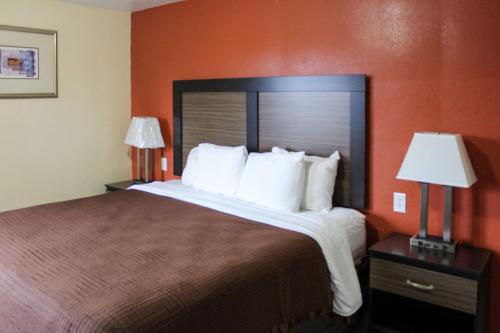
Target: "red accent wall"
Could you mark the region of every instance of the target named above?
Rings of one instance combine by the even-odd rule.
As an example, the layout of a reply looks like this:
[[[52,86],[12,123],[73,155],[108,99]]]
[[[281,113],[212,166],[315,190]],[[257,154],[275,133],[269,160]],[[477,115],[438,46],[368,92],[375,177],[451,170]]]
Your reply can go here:
[[[415,233],[418,227],[419,207],[419,189],[416,183],[396,180],[395,177],[414,132],[423,130],[462,133],[479,181],[470,189],[456,189],[454,201],[454,237],[458,240],[495,251],[492,277],[491,332],[500,332],[500,17],[500,1],[463,0],[459,1],[416,0],[373,1],[329,0],[202,0],[182,2],[132,13],[132,114],[159,116],[167,146],[166,155],[169,159],[169,169],[165,178],[172,178],[172,80],[187,79],[291,75],[351,74],[364,73],[369,76],[368,137],[369,164],[368,197],[369,207],[366,211],[371,242],[393,231]],[[436,234],[441,230],[443,194],[439,187],[432,186],[430,196],[430,230]],[[392,213],[392,193],[396,191],[407,193],[407,214]],[[155,173],[160,174],[158,162]]]

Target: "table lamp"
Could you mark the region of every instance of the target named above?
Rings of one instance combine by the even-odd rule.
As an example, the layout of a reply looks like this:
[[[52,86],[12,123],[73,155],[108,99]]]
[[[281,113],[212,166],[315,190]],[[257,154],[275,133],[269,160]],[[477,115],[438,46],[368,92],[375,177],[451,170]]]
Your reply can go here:
[[[152,149],[165,147],[159,124],[158,119],[153,117],[133,117],[130,124],[125,140],[125,143],[129,145],[137,148],[137,169],[136,182],[151,182],[151,168],[150,159],[152,159],[150,155]],[[142,160],[141,152],[143,148],[145,151],[145,172],[144,181],[142,179],[141,158]]]
[[[418,234],[411,238],[410,245],[446,252],[455,252],[456,243],[451,239],[452,210],[452,187],[469,188],[477,180],[464,144],[460,134],[454,134],[423,132],[418,132],[414,135],[400,169],[396,178],[420,182],[421,188],[420,228]],[[429,184],[444,185],[445,201],[444,224],[442,237],[427,236],[428,214],[428,190]]]

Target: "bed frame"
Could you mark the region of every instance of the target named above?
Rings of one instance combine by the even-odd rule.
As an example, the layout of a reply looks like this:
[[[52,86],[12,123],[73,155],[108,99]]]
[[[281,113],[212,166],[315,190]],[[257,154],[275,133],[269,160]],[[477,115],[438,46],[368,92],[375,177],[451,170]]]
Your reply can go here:
[[[338,172],[333,201],[335,205],[360,209],[366,206],[365,194],[366,182],[366,75],[339,75],[335,76],[306,76],[195,80],[173,81],[174,142],[174,174],[180,176],[190,150],[203,141],[223,145],[245,145],[249,152],[269,151],[274,145],[297,151],[303,150],[312,155],[327,156],[338,150],[342,157]]]
[[[190,150],[203,142],[234,146],[245,145],[249,152],[269,151],[274,145],[296,151],[304,151],[309,155],[328,156],[337,149],[342,157],[338,172],[333,201],[334,205],[359,209],[366,208],[366,93],[367,79],[365,75],[340,75],[336,76],[306,76],[218,79],[173,81],[174,142],[174,174],[180,176],[185,165]],[[327,315],[308,319],[293,326],[292,333],[337,331],[356,322],[359,316],[347,318]],[[367,261],[363,260],[356,268],[363,292],[367,284]]]

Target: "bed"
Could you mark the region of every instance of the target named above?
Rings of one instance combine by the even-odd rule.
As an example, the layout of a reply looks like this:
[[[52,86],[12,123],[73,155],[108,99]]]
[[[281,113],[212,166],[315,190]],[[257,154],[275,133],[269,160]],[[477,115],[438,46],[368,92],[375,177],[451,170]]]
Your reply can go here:
[[[343,156],[334,198],[335,208],[329,212],[279,212],[242,201],[189,188],[177,180],[134,186],[128,190],[93,197],[0,213],[0,332],[74,332],[78,333],[145,332],[286,332],[300,322],[324,314],[337,319],[350,317],[360,308],[362,300],[355,267],[364,257],[365,241],[364,216],[352,208],[364,208],[365,172],[365,77],[361,75],[342,76],[174,81],[174,130],[175,174],[181,174],[190,149],[203,141],[224,145],[245,145],[249,151],[264,151],[275,145],[321,155],[337,148]]]

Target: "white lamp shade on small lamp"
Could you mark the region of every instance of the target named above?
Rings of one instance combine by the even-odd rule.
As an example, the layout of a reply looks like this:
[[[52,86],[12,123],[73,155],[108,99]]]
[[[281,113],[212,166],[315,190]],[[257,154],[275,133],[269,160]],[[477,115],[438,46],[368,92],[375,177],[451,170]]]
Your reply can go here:
[[[133,117],[130,124],[125,141],[128,145],[143,149],[144,148],[161,148],[165,147],[160,128],[159,123],[157,118],[151,117]]]
[[[414,135],[398,174],[396,178],[406,180],[457,187],[467,188],[476,182],[477,179],[461,136],[460,134],[433,133],[431,132],[417,132]]]

